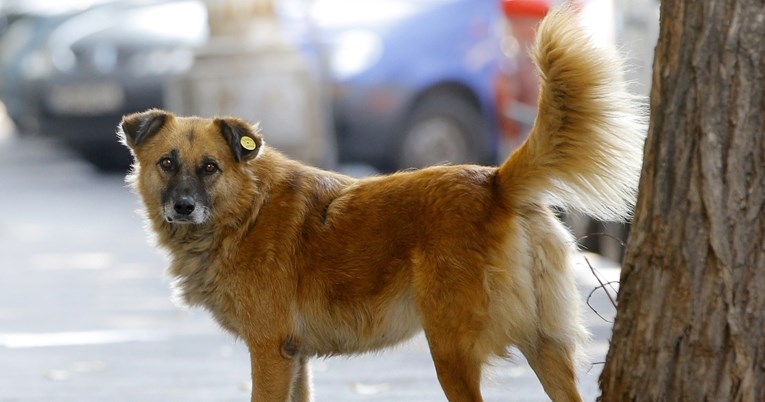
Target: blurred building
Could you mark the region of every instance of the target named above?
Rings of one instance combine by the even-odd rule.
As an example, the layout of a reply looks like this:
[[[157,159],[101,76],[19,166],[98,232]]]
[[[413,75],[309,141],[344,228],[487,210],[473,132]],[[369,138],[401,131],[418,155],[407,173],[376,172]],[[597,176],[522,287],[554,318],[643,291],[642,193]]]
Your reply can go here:
[[[331,117],[325,108],[329,101],[320,77],[312,73],[320,69],[316,61],[303,56],[295,44],[288,41],[284,34],[283,23],[277,16],[273,2],[269,0],[205,0],[210,34],[207,42],[196,50],[193,67],[182,76],[167,84],[167,107],[178,114],[203,116],[232,115],[246,119],[253,123],[258,122],[265,135],[266,141],[292,157],[313,165],[331,167],[336,164],[336,147],[330,122]]]

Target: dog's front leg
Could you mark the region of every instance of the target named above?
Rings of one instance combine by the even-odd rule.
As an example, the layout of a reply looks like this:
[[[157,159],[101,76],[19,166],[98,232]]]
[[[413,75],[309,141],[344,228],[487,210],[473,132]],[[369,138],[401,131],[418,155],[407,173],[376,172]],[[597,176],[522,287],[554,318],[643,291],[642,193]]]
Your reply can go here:
[[[285,355],[279,342],[260,342],[247,344],[250,351],[252,380],[252,402],[290,402],[294,384],[297,376],[300,371],[300,360],[294,356]]]

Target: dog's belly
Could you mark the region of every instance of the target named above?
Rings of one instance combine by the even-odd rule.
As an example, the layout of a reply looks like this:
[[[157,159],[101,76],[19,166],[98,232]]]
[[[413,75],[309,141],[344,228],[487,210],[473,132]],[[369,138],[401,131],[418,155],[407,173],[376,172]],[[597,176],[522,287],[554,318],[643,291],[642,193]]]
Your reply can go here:
[[[404,295],[386,303],[375,300],[355,305],[335,305],[323,302],[321,306],[311,306],[295,315],[294,322],[301,344],[301,348],[307,356],[325,356],[362,353],[379,349],[394,345],[410,338],[421,330],[420,318],[416,308],[408,295]]]

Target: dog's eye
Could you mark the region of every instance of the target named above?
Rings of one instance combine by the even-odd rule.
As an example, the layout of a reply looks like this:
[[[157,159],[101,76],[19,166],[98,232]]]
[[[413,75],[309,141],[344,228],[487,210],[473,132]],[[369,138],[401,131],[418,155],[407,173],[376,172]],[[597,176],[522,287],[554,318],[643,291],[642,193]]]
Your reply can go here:
[[[170,158],[163,158],[159,161],[159,165],[164,171],[169,171],[173,170],[175,165],[173,160]]]
[[[211,174],[216,173],[219,169],[217,165],[212,162],[208,162],[203,165],[202,169],[203,173],[207,174]]]

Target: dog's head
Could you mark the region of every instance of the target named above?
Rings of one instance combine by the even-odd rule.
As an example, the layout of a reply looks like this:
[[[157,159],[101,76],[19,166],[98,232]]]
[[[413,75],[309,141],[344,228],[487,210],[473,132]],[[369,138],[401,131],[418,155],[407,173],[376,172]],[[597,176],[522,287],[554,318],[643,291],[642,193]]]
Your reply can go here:
[[[220,204],[231,203],[248,181],[242,166],[258,156],[263,142],[257,128],[238,118],[228,117],[205,119],[194,117],[182,118],[161,110],[154,109],[145,112],[133,114],[124,117],[118,129],[120,139],[131,151],[134,157],[133,169],[127,179],[142,198],[150,218],[173,224],[203,224],[207,222]]]

